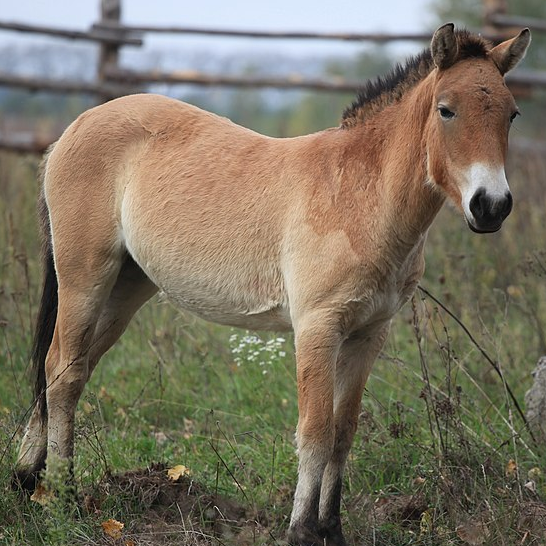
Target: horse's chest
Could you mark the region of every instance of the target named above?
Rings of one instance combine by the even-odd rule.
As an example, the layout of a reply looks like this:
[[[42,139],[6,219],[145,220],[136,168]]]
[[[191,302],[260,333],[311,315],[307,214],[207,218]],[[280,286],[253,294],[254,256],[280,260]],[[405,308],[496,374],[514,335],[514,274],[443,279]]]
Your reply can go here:
[[[405,281],[401,282],[395,282],[391,283],[379,290],[371,297],[370,306],[370,321],[373,322],[380,320],[390,320],[400,309],[407,301],[414,289],[414,287],[409,288]]]
[[[419,246],[402,262],[400,266],[389,271],[371,287],[363,303],[361,317],[367,324],[371,324],[390,320],[396,314],[412,295],[424,271],[424,260],[422,252],[422,246]]]

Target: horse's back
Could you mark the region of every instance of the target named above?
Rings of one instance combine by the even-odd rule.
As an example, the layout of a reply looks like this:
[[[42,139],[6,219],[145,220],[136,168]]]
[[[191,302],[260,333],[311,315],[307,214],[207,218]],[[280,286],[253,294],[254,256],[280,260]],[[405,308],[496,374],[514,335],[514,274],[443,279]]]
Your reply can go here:
[[[56,144],[50,162],[55,160],[55,155],[61,155],[65,169],[76,163],[92,164],[114,162],[128,152],[135,152],[130,148],[159,138],[163,144],[169,144],[174,147],[188,142],[195,135],[201,131],[211,134],[247,135],[256,139],[265,138],[226,119],[183,102],[159,95],[140,94],[122,97],[90,109],[81,114],[66,130]]]

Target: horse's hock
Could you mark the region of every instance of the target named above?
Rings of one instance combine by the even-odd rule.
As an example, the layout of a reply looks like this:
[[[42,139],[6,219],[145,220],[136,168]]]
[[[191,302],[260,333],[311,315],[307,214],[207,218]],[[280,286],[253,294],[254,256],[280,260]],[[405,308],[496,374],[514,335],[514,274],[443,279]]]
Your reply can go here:
[[[535,368],[532,373],[534,379],[532,387],[528,390],[525,396],[526,416],[530,426],[538,441],[542,443],[546,444],[546,355],[539,358]]]

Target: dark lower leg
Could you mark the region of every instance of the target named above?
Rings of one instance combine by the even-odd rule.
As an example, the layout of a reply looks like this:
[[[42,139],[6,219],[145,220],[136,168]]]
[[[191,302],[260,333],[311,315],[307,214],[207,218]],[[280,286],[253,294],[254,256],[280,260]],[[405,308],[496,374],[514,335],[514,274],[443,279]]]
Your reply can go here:
[[[327,465],[324,476],[321,493],[321,499],[319,511],[319,528],[321,536],[325,539],[327,546],[346,546],[346,542],[343,535],[342,529],[340,512],[343,474],[343,465],[336,464],[331,461]]]
[[[20,447],[12,483],[13,489],[23,489],[30,492],[34,491],[37,485],[39,474],[45,467],[45,463],[47,452],[47,416],[43,415],[38,407],[35,407],[28,424]]]
[[[329,453],[323,449],[313,449],[308,446],[299,449],[298,483],[295,494],[290,526],[288,533],[288,540],[291,545],[302,546],[322,545],[323,541],[319,534],[318,520],[321,485],[321,480]]]

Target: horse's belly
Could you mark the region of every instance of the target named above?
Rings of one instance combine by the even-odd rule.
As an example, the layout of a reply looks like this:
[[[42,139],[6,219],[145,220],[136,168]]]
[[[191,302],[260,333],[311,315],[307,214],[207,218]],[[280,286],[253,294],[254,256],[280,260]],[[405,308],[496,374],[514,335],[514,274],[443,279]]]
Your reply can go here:
[[[248,256],[239,263],[234,256],[210,255],[206,260],[204,256],[184,252],[183,248],[174,254],[158,249],[151,255],[141,251],[138,244],[128,246],[132,256],[146,274],[175,306],[188,311],[208,321],[242,328],[268,330],[287,330],[291,328],[290,311],[281,274],[276,267],[253,266]]]
[[[183,282],[184,286],[165,286],[162,290],[166,297],[177,307],[189,311],[203,319],[220,324],[249,329],[282,331],[291,329],[291,324],[288,306],[284,303],[273,299],[260,301],[251,297],[247,292],[246,297],[238,297],[232,292],[223,293],[197,286],[188,286]]]
[[[288,309],[273,302],[252,308],[241,309],[236,306],[231,307],[223,305],[218,305],[218,302],[205,299],[195,300],[190,299],[183,294],[171,294],[164,292],[168,299],[173,302],[176,306],[191,312],[201,318],[219,324],[252,330],[286,331],[292,328]]]

